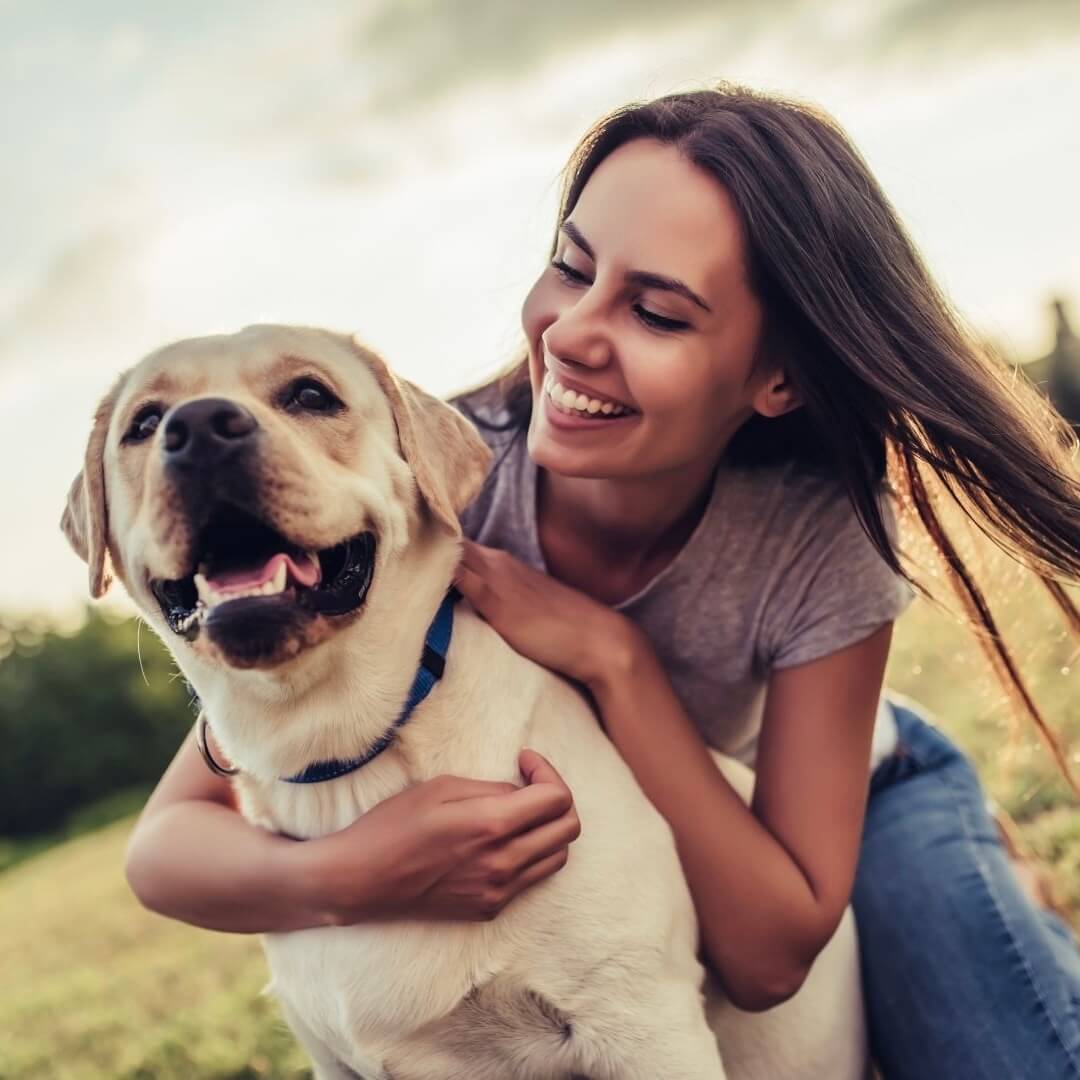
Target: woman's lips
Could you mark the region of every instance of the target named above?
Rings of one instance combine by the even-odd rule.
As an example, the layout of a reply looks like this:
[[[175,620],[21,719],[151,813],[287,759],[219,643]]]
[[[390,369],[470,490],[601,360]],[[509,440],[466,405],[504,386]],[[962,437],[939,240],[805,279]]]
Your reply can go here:
[[[628,423],[638,420],[641,414],[634,412],[626,413],[619,416],[604,416],[600,414],[573,412],[556,404],[547,393],[541,393],[542,405],[545,419],[555,428],[568,431],[597,430],[604,428],[620,428]]]

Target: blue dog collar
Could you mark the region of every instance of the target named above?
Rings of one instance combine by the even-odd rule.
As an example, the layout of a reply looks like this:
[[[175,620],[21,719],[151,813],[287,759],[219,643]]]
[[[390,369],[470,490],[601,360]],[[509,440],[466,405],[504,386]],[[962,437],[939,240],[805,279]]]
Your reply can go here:
[[[419,666],[406,703],[398,718],[364,755],[350,760],[331,760],[315,762],[296,775],[280,778],[287,783],[310,784],[331,780],[348,774],[370,763],[394,742],[397,732],[409,719],[414,710],[428,695],[442,676],[452,635],[454,606],[460,595],[456,589],[451,589],[443,600],[427,633]]]

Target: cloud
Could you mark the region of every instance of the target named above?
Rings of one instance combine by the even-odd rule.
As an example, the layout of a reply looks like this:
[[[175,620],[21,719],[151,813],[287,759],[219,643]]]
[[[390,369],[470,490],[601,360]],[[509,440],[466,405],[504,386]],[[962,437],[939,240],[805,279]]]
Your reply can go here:
[[[1026,0],[1022,3],[1005,0],[901,0],[885,11],[869,35],[867,44],[881,55],[904,59],[918,57],[926,61],[954,61],[959,57],[969,60],[979,54],[991,52],[1015,53],[1080,32],[1080,5],[1073,0]]]
[[[373,87],[372,106],[387,110],[412,106],[474,82],[515,81],[535,67],[562,56],[569,68],[581,62],[578,55],[627,34],[663,33],[681,25],[699,23],[711,32],[717,70],[764,39],[799,41],[804,48],[824,47],[852,64],[864,64],[872,54],[906,60],[969,60],[974,52],[1021,50],[1080,30],[1080,5],[1074,0],[875,0],[759,0],[755,3],[709,0],[599,0],[553,0],[537,5],[506,4],[503,0],[388,0],[356,19],[350,32],[357,61],[368,73]]]
[[[149,56],[151,41],[150,36],[144,28],[132,23],[122,23],[114,26],[106,33],[101,52],[102,63],[105,73],[111,76],[123,74],[137,66]]]
[[[710,0],[604,0],[583,4],[578,0],[552,0],[536,5],[508,4],[493,0],[460,0],[451,6],[438,0],[397,0],[383,4],[356,22],[352,34],[357,60],[373,70],[375,87],[374,104],[383,110],[410,106],[475,81],[515,81],[532,69],[562,55],[570,65],[589,63],[578,56],[594,46],[609,45],[624,35],[666,31],[708,16],[717,27],[723,27],[733,50],[788,14],[808,6],[806,0],[761,0],[757,3],[720,3]]]
[[[39,378],[78,361],[80,343],[99,340],[110,327],[122,326],[140,302],[142,289],[137,275],[138,260],[154,233],[148,228],[130,224],[104,227],[74,242],[51,262],[38,280],[24,289],[21,298],[11,303],[9,316],[0,325],[0,370],[23,367]]]

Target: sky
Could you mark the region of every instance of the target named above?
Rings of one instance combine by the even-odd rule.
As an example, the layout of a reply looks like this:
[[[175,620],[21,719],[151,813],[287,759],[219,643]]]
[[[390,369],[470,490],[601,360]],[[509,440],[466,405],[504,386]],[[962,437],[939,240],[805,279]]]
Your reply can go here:
[[[489,0],[316,0],[301,6],[278,0],[34,0],[0,0],[0,223],[0,505],[3,509],[0,612],[70,613],[83,602],[87,577],[56,527],[67,488],[81,461],[94,406],[116,374],[165,341],[267,321],[315,324],[359,332],[408,377],[441,394],[475,381],[508,359],[517,341],[519,305],[545,257],[555,214],[560,169],[580,135],[602,113],[624,102],[728,79],[816,101],[835,115],[858,143],[951,298],[977,329],[1016,357],[1035,357],[1051,345],[1048,297],[1062,293],[1080,307],[1080,9],[1075,0],[758,0],[754,4],[691,0],[549,0],[542,5]]]

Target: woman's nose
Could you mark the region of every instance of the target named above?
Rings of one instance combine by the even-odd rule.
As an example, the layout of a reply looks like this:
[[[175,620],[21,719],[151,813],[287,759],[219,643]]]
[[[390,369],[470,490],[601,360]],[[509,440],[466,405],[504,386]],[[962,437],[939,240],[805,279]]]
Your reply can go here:
[[[591,308],[584,298],[572,307],[565,310],[547,327],[542,336],[545,349],[552,357],[564,363],[590,367],[601,367],[610,362],[613,351],[612,341],[606,323],[601,313]]]

